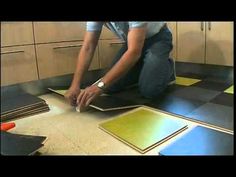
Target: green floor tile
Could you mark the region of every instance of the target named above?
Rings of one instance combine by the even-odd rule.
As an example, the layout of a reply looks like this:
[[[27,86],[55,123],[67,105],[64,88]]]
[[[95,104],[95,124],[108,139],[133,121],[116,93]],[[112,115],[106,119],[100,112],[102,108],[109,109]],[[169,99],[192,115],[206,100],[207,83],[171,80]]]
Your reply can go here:
[[[232,86],[225,90],[224,92],[234,94],[234,86],[232,84]]]
[[[176,84],[180,85],[189,86],[201,81],[202,80],[189,78],[183,77],[176,77]]]
[[[161,112],[153,111],[147,108],[141,107],[124,114],[117,117],[112,120],[106,122],[99,125],[100,128],[108,133],[142,153],[144,153],[165,141],[171,137],[182,131],[187,128],[187,125],[180,120],[174,119],[173,120],[173,116]]]

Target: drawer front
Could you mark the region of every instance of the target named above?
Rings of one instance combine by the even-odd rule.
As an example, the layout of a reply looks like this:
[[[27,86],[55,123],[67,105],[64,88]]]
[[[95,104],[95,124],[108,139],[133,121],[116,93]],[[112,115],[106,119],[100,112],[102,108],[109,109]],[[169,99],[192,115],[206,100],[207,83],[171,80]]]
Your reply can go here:
[[[76,65],[78,54],[82,46],[82,42],[62,42],[64,43],[43,44],[36,45],[36,50],[38,62],[39,71],[39,75],[40,79],[69,74],[74,73]],[[97,50],[94,55],[93,60],[89,69],[90,70],[99,69],[98,52],[97,54]]]
[[[38,43],[61,42],[64,41],[70,41],[83,40],[85,32],[86,23],[84,22],[34,22],[34,26],[35,42]]]
[[[118,52],[124,44],[125,43],[120,40],[119,39],[117,40],[100,40],[99,43],[99,52],[100,64],[101,68],[105,68],[109,67],[112,61]]]
[[[4,47],[8,46],[21,45],[32,44],[34,43],[33,34],[33,29],[32,22],[1,22],[1,46]]]
[[[38,80],[37,66],[36,61],[35,54],[35,50],[33,45],[28,45],[30,46],[9,47],[1,48],[1,86],[9,85],[14,84],[26,82],[36,80]]]

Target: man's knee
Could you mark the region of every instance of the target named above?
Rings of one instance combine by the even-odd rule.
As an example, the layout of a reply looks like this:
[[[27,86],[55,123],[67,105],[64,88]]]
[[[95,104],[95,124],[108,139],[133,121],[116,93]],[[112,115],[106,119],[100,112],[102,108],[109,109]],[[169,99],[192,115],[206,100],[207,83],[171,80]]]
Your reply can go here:
[[[163,85],[149,86],[151,85],[139,85],[139,89],[142,96],[146,98],[152,99],[157,97],[162,93],[165,88]]]

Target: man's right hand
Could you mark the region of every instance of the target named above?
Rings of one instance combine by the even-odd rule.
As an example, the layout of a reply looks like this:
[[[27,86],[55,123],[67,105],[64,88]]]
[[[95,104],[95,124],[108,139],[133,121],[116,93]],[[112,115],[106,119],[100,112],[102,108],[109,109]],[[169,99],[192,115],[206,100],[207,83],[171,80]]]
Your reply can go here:
[[[65,98],[69,103],[70,104],[73,106],[77,106],[77,102],[76,104],[77,98],[80,92],[80,88],[70,87],[68,91],[66,92],[64,96]]]

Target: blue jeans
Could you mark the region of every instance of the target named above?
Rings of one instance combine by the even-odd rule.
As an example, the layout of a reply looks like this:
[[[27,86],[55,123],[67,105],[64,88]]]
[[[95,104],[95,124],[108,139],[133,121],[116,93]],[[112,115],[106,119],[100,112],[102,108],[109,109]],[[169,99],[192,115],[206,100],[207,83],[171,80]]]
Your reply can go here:
[[[154,98],[158,96],[167,86],[175,74],[174,67],[173,59],[169,58],[169,55],[173,47],[172,42],[172,34],[166,26],[161,29],[159,33],[150,38],[145,40],[144,46],[142,51],[142,55],[134,67],[124,76],[112,85],[107,89],[108,93],[113,93],[118,92],[122,90],[131,85],[138,84],[140,93],[147,98]],[[115,65],[116,61],[117,63],[127,49],[127,44],[122,47],[113,61],[111,67]]]

